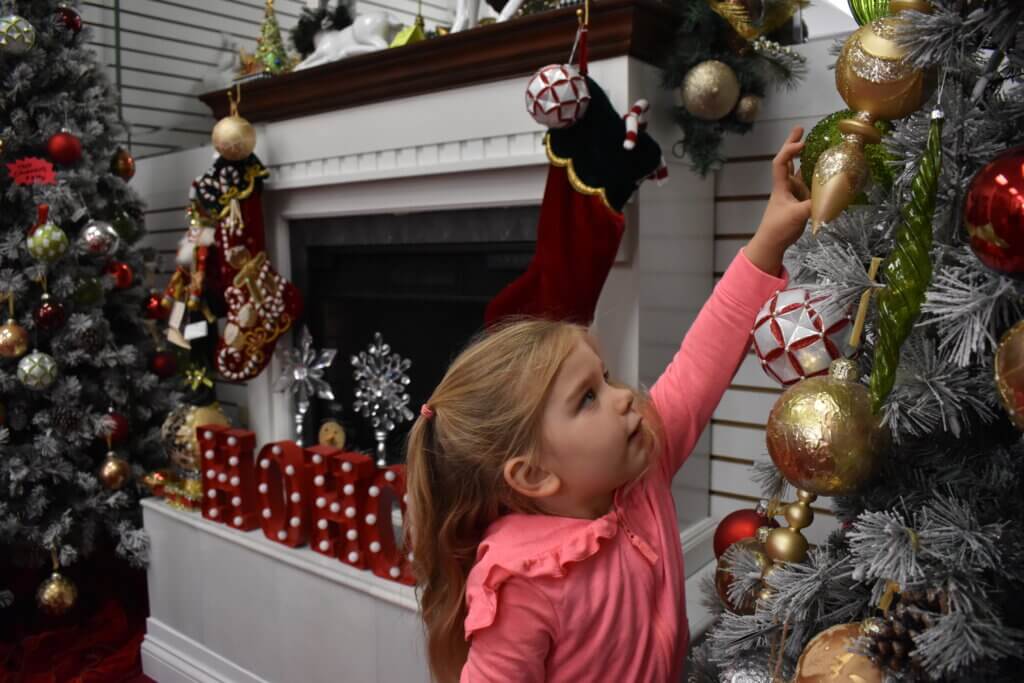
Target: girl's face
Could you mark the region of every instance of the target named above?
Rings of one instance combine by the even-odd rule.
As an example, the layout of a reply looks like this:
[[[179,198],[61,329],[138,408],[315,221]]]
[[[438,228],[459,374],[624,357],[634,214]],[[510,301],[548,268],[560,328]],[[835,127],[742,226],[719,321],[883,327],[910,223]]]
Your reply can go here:
[[[647,466],[650,444],[645,434],[633,391],[609,384],[606,369],[591,339],[581,337],[558,370],[542,413],[541,432],[540,465],[560,478],[559,494],[597,515],[609,511],[614,490],[640,476]]]

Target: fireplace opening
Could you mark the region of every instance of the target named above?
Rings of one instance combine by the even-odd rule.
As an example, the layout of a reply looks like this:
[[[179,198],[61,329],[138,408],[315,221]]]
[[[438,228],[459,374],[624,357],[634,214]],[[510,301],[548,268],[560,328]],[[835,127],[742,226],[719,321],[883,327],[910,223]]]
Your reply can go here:
[[[338,357],[325,375],[335,394],[335,402],[314,401],[306,420],[304,443],[315,443],[319,423],[332,417],[340,421],[346,430],[346,448],[374,454],[376,445],[370,422],[353,411],[355,383],[350,359],[371,344],[377,331],[394,352],[410,360],[409,407],[415,414],[440,380],[452,359],[482,328],[485,306],[503,288],[526,270],[534,250],[538,207],[509,207],[414,214],[361,216],[297,221],[290,224],[294,280],[306,298],[305,322],[313,335],[315,348],[338,348]],[[404,442],[411,423],[402,423],[386,440],[388,463],[404,462]]]

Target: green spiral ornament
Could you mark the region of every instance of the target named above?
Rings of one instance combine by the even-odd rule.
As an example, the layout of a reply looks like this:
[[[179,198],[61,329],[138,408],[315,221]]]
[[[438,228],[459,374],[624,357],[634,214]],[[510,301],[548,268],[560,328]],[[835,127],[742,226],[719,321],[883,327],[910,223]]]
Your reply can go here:
[[[848,0],[848,4],[853,15],[859,26],[862,26],[882,17],[887,16],[889,12],[889,0]]]
[[[893,387],[902,344],[909,335],[918,316],[932,275],[932,265],[929,252],[933,242],[932,223],[941,165],[942,151],[941,147],[942,111],[935,110],[932,116],[925,153],[912,183],[910,202],[902,209],[902,221],[895,238],[895,245],[883,267],[886,287],[878,294],[877,339],[874,352],[874,362],[869,387],[873,410],[877,414]]]

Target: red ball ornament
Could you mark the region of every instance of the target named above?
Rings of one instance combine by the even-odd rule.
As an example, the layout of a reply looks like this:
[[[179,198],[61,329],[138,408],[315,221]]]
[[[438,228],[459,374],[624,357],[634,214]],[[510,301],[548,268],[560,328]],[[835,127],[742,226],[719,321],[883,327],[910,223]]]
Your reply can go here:
[[[82,145],[80,140],[67,129],[63,129],[51,137],[47,144],[48,154],[52,160],[58,163],[66,165],[74,164],[80,160],[82,156]]]
[[[125,289],[131,286],[134,278],[134,274],[130,266],[124,262],[116,261],[111,261],[104,269],[105,273],[114,277],[116,289]]]
[[[763,526],[768,526],[774,528],[779,526],[775,520],[761,515],[756,510],[745,509],[732,512],[723,518],[716,529],[713,540],[713,547],[716,558],[720,558],[725,551],[735,542],[756,536],[758,529]]]
[[[977,172],[969,185],[965,201],[964,222],[970,237],[970,246],[979,259],[988,267],[1000,273],[1019,279],[1024,279],[1024,146],[1019,146],[1003,152]]]
[[[111,161],[110,171],[127,182],[135,175],[135,161],[132,155],[125,149],[119,147]]]
[[[104,434],[104,441],[108,435],[111,445],[115,446],[124,443],[128,437],[129,429],[128,419],[122,414],[112,410],[107,415],[108,419],[113,421],[113,428],[109,435]]]
[[[153,355],[150,361],[150,370],[159,377],[165,379],[174,375],[177,371],[177,360],[175,354],[169,351],[159,351]]]
[[[145,317],[151,320],[161,321],[166,320],[169,316],[170,310],[162,304],[161,296],[157,293],[151,293],[145,301]]]
[[[66,314],[63,305],[59,302],[53,300],[48,293],[44,293],[40,304],[33,313],[37,328],[46,333],[51,333],[60,328],[64,323],[66,319]]]
[[[57,14],[60,21],[66,28],[76,35],[83,29],[83,21],[79,12],[72,7],[62,3],[57,9]]]

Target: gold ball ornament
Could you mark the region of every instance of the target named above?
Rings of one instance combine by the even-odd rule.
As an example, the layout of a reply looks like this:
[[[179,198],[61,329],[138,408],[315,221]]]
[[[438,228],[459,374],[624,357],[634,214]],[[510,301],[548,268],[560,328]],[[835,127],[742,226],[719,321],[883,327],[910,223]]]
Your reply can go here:
[[[28,351],[29,345],[29,336],[26,329],[12,319],[8,319],[0,328],[0,357],[11,359],[21,357]]]
[[[855,361],[840,358],[832,363],[829,376],[809,378],[788,388],[776,402],[768,418],[766,441],[771,458],[786,480],[797,488],[819,495],[831,496],[853,494],[874,475],[891,442],[889,431],[872,412],[870,398],[866,387],[858,382],[859,369]]]
[[[729,66],[719,60],[707,60],[696,65],[687,72],[681,90],[683,105],[688,112],[699,119],[711,121],[718,120],[729,114],[736,104],[740,93],[740,85],[736,75]]]
[[[836,86],[840,95],[852,110],[869,113],[872,118],[889,120],[903,118],[921,107],[929,95],[933,79],[932,74],[916,67],[906,61],[907,50],[897,42],[897,32],[902,21],[899,12],[905,9],[927,12],[932,8],[926,0],[893,0],[890,4],[891,14],[861,27],[847,39],[837,60],[835,71]]]
[[[41,584],[36,594],[37,604],[42,611],[51,616],[61,616],[74,607],[77,600],[77,590],[74,584],[55,570],[48,579]]]
[[[346,434],[341,424],[335,420],[326,420],[320,427],[318,435],[318,441],[319,445],[324,445],[339,449],[343,449],[346,442]]]
[[[752,123],[757,119],[762,101],[761,97],[752,94],[748,94],[741,97],[738,102],[735,109],[736,118],[743,123]]]
[[[36,40],[36,32],[32,24],[26,19],[18,15],[10,15],[0,16],[0,52],[12,55],[22,55],[32,49]]]
[[[1024,321],[1020,321],[1004,334],[996,351],[994,366],[995,381],[1005,410],[1017,428],[1024,431]]]
[[[255,130],[251,123],[236,113],[222,118],[214,127],[212,134],[213,146],[222,157],[232,161],[240,161],[252,154],[256,144],[256,135]]]
[[[793,683],[881,683],[885,678],[883,670],[866,656],[851,651],[861,634],[861,624],[857,623],[835,625],[816,635],[807,645],[798,661]]]
[[[747,595],[736,605],[729,599],[728,590],[734,579],[731,564],[726,559],[731,553],[725,554],[718,558],[715,576],[715,587],[718,595],[726,609],[737,614],[753,614],[756,603],[756,594]],[[760,543],[754,538],[746,538],[738,541],[729,547],[731,552],[733,547],[739,548],[736,552],[748,552],[754,555],[759,568],[763,571],[769,562]]]
[[[161,439],[171,461],[179,470],[197,476],[202,468],[201,455],[197,434],[197,427],[208,425],[230,426],[230,422],[218,402],[202,406],[198,406],[187,404],[179,406],[170,412],[161,427]]]
[[[120,490],[128,480],[131,474],[131,468],[129,463],[114,452],[110,451],[100,469],[98,475],[100,480],[106,489],[111,490]]]

